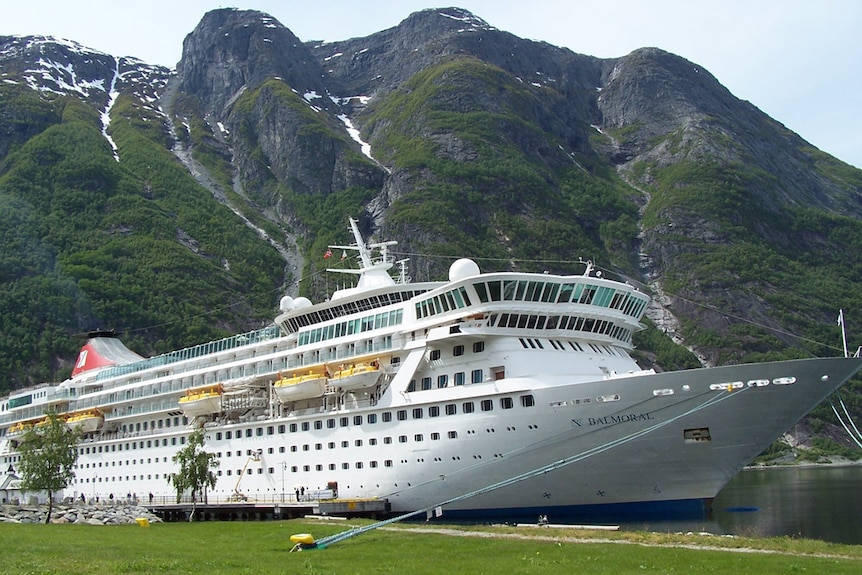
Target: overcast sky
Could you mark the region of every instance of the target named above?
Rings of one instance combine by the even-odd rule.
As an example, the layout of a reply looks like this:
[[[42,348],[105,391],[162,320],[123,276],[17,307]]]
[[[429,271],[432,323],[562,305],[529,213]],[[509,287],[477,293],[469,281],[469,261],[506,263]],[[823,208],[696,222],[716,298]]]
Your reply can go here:
[[[13,3],[4,0],[0,17],[0,35],[50,35],[69,39],[116,56],[135,56],[149,63],[174,67],[181,56],[183,38],[192,31],[207,10],[223,7],[256,9],[270,14],[303,40],[336,40],[365,36],[398,24],[412,12],[437,6],[458,6],[469,10],[495,27],[525,38],[544,41],[584,54],[605,58],[622,56],[637,48],[654,45],[705,67],[737,97],[747,100],[819,148],[862,169],[862,75],[859,68],[862,63],[862,0],[454,0],[442,2],[409,0],[259,0],[224,3],[200,0],[149,0],[138,2],[119,0],[25,0]]]

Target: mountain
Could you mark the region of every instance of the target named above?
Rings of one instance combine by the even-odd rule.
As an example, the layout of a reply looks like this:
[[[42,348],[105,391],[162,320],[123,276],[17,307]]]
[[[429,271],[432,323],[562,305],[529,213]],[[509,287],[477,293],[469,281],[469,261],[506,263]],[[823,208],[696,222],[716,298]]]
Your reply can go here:
[[[637,340],[641,362],[661,369],[840,353],[839,307],[845,309],[849,334],[856,330],[862,271],[855,258],[862,241],[862,172],[823,153],[752,105],[733,96],[704,67],[655,48],[642,48],[620,58],[602,59],[514,36],[460,8],[415,12],[395,27],[364,37],[329,43],[301,42],[286,26],[262,12],[221,9],[209,12],[186,38],[176,71],[96,52],[71,42],[39,37],[0,37],[0,310],[0,389],[67,376],[76,345],[69,335],[96,327],[118,329],[132,348],[144,355],[263,325],[270,319],[283,292],[321,299],[331,290],[321,257],[328,244],[345,242],[347,216],[359,217],[364,232],[399,241],[399,255],[410,258],[414,279],[440,279],[454,257],[473,256],[483,268],[577,273],[582,257],[655,293],[650,326]],[[862,412],[858,394],[850,393],[850,411]]]

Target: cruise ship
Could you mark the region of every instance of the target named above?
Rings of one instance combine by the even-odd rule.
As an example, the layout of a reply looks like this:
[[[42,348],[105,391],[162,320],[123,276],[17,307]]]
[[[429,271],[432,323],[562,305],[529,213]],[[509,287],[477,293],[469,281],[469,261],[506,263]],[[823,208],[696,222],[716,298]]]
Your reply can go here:
[[[178,470],[171,459],[195,429],[205,429],[205,449],[218,455],[217,484],[208,494],[209,501],[294,501],[298,496],[383,501],[394,514],[441,506],[449,516],[521,516],[539,513],[648,512],[703,509],[738,471],[862,368],[860,357],[816,358],[660,373],[640,368],[632,356],[633,340],[650,297],[630,284],[606,278],[588,262],[578,275],[499,272],[482,273],[474,260],[460,259],[451,264],[448,281],[412,283],[403,261],[395,263],[388,250],[395,242],[366,243],[355,220],[349,220],[354,242],[330,249],[356,252],[358,268],[329,270],[355,274],[355,283],[320,303],[284,296],[273,326],[150,358],[135,355],[111,332],[91,332],[67,381],[16,391],[0,401],[0,461],[14,469],[19,441],[53,409],[82,432],[74,481],[64,492],[65,497],[173,497],[167,475]]]

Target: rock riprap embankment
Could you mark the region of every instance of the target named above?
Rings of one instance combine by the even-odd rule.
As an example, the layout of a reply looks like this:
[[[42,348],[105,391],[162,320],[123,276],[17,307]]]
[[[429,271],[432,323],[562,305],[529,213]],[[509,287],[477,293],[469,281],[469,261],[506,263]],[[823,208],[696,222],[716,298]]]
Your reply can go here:
[[[159,518],[150,512],[146,508],[133,505],[55,505],[52,514],[51,523],[68,523],[98,525],[113,525],[134,524],[138,518],[144,518],[151,522],[162,522]],[[0,522],[15,523],[44,523],[47,510],[47,505],[33,505],[19,506],[5,505],[0,507]]]

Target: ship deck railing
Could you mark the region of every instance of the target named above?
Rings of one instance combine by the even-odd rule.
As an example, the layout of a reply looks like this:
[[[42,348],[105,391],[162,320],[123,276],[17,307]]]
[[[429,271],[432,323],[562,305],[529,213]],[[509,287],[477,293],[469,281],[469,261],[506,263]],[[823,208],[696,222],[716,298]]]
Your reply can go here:
[[[167,376],[177,378],[171,382],[170,389],[153,390],[142,386],[117,399],[114,403],[121,403],[166,393],[181,392],[193,387],[205,385],[228,384],[249,379],[259,379],[271,376],[275,379],[279,372],[350,359],[356,357],[389,351],[400,346],[392,337],[373,342],[373,346],[358,346],[350,350],[339,348],[334,352],[322,352],[316,356],[309,354],[292,354],[284,356],[280,362],[273,362],[271,367],[263,368],[257,365],[253,370],[245,369],[231,373],[222,378],[217,377],[215,372],[211,372],[204,376],[196,376],[181,382],[177,377],[188,371],[201,371],[200,365],[192,365],[187,368],[170,372]],[[101,405],[98,401],[89,406],[86,399],[76,401],[76,410]],[[135,383],[143,383],[149,380],[165,377],[165,373],[155,373]],[[262,362],[261,356],[249,359]],[[100,393],[108,391],[111,387],[105,387]],[[122,386],[129,382],[122,382]]]
[[[101,381],[121,375],[132,373],[200,357],[211,354],[230,350],[282,337],[281,329],[274,324],[265,328],[221,339],[174,351],[133,363],[115,367],[103,371],[98,374],[96,380]]]

